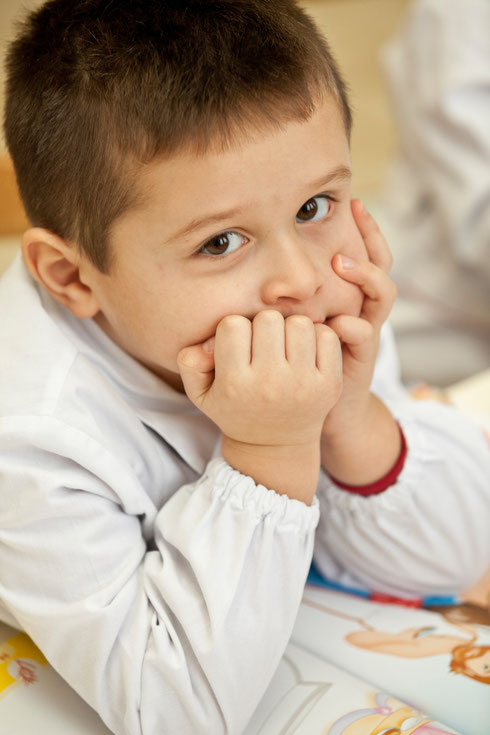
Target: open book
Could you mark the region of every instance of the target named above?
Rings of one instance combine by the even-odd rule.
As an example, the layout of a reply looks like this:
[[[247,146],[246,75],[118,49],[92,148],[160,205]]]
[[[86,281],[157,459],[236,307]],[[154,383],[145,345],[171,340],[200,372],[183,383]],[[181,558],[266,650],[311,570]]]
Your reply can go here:
[[[312,567],[289,645],[269,686],[243,735],[443,735],[448,732],[463,735],[490,735],[490,573],[476,586],[456,599],[394,600],[371,595],[367,591],[341,589],[321,579]],[[98,716],[55,672],[27,635],[0,623],[0,732],[16,735],[111,735]],[[478,408],[482,406],[482,387],[480,379]],[[485,383],[488,397],[490,376],[489,372]],[[456,391],[459,399],[466,389]]]
[[[291,640],[270,685],[243,735],[413,735],[442,735],[449,732],[464,735],[489,735],[490,729],[490,612],[485,605],[465,602],[430,610],[394,603],[381,602],[307,583]],[[0,624],[0,732],[30,735],[41,732],[46,735],[110,735],[94,711],[56,674],[27,635]],[[485,590],[480,590],[480,603],[490,589],[490,575]]]
[[[439,735],[456,732],[462,735],[488,735],[490,730],[490,611],[484,605],[462,600],[458,604],[425,609],[404,604],[379,602],[356,595],[307,584],[292,638],[274,678],[246,731],[246,735],[417,735]],[[482,585],[479,598],[485,597]],[[486,594],[490,591],[489,575]]]

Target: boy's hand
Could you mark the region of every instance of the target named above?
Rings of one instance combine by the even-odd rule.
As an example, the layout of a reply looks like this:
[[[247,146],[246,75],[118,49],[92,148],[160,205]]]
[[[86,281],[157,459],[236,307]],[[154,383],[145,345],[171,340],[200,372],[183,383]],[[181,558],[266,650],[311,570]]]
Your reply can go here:
[[[352,200],[352,210],[356,223],[365,243],[369,261],[355,261],[339,254],[334,257],[333,266],[337,274],[346,280],[359,286],[364,294],[364,299],[359,317],[339,315],[327,320],[326,324],[335,331],[342,343],[343,365],[343,387],[342,394],[334,410],[330,413],[324,431],[336,431],[344,420],[350,422],[354,417],[358,417],[365,408],[369,397],[369,391],[378,350],[380,330],[391,310],[396,296],[396,286],[388,275],[392,262],[392,257],[387,244],[375,221],[366,210],[360,200]]]
[[[222,454],[235,468],[253,477],[255,481],[294,497],[310,499],[315,490],[320,460],[320,436],[325,417],[339,397],[342,383],[342,366],[339,340],[334,331],[327,326],[313,323],[308,317],[296,315],[285,318],[276,310],[265,310],[258,313],[252,322],[241,315],[225,316],[217,326],[214,345],[214,361],[201,345],[184,348],[179,354],[178,363],[186,393],[196,406],[217,424],[223,433]]]
[[[179,353],[178,362],[186,393],[196,406],[217,424],[225,436],[238,442],[255,446],[298,446],[318,442],[325,417],[340,394],[342,378],[339,342],[334,332],[325,325],[315,324],[307,317],[296,315],[285,318],[276,310],[265,310],[258,313],[252,322],[244,316],[234,315],[224,317],[217,327],[214,346],[214,371],[209,362],[202,358],[200,345],[185,348]]]
[[[333,266],[337,274],[346,280],[359,286],[364,294],[364,300],[359,317],[339,315],[327,320],[326,324],[337,334],[342,344],[343,366],[343,387],[341,396],[326,418],[322,431],[322,462],[326,470],[343,482],[355,484],[367,484],[381,477],[394,465],[400,450],[400,438],[397,424],[386,407],[369,391],[378,350],[381,327],[389,314],[398,291],[388,275],[393,260],[387,244],[375,221],[366,210],[360,200],[353,200],[352,205],[353,216],[364,241],[369,261],[354,261],[338,254],[333,258]],[[352,462],[353,457],[357,457],[357,462]]]

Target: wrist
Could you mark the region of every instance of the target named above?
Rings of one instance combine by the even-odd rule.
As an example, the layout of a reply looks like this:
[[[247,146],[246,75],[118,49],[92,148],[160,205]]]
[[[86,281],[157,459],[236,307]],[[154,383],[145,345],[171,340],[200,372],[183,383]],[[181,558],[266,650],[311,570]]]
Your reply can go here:
[[[371,393],[368,409],[360,412],[358,418],[344,424],[335,431],[322,432],[321,447],[322,464],[326,472],[340,484],[351,486],[364,486],[371,485],[387,475],[397,463],[402,447],[402,441],[398,424],[384,403]]]
[[[317,487],[320,465],[320,442],[301,445],[255,445],[235,440],[223,434],[221,445],[222,456],[232,467],[245,475],[252,477],[256,484],[261,484],[279,494],[285,494],[289,497],[302,501],[310,505]]]
[[[400,426],[398,425],[400,434],[401,446],[399,455],[395,463],[385,475],[376,481],[362,485],[351,485],[340,481],[338,478],[331,476],[331,480],[338,486],[346,491],[366,497],[370,495],[379,494],[395,483],[404,466],[407,453],[407,446],[404,434]]]
[[[377,400],[368,390],[360,395],[350,395],[343,398],[331,409],[324,422],[322,429],[321,436],[322,442],[330,443],[333,445],[336,443],[343,443],[343,437],[352,437],[353,432],[362,434],[365,427],[368,427],[373,413],[373,402]]]

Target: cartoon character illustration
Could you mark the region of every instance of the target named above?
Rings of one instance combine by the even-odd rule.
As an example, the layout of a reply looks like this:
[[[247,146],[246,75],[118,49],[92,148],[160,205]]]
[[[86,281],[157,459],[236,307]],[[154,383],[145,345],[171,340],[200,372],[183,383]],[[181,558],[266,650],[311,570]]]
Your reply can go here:
[[[421,658],[450,653],[451,659],[449,665],[450,671],[463,675],[473,680],[490,685],[490,646],[476,644],[478,633],[473,623],[487,625],[490,619],[486,610],[470,603],[446,608],[437,608],[437,612],[443,615],[450,624],[467,635],[438,633],[436,627],[431,626],[408,628],[396,633],[377,630],[362,619],[332,609],[314,601],[303,598],[304,604],[320,609],[329,614],[356,622],[365,629],[352,632],[345,636],[345,640],[352,645],[365,650],[406,658]]]
[[[9,638],[6,642],[0,643],[0,699],[21,684],[29,685],[37,681],[37,671],[39,666],[47,666],[48,662],[41,652],[24,632]]]
[[[356,710],[345,714],[335,722],[325,735],[450,735],[451,731],[444,729],[424,715],[408,706],[401,703],[385,694],[379,693],[374,696],[375,701],[373,707]]]

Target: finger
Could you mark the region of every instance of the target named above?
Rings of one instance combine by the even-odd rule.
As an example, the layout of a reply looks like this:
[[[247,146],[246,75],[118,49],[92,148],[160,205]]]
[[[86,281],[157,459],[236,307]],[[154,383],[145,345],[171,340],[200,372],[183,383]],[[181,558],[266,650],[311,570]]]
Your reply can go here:
[[[249,319],[240,315],[228,315],[221,320],[217,326],[214,347],[215,371],[218,380],[224,372],[232,371],[237,372],[249,367],[251,358],[252,325]]]
[[[338,253],[331,262],[336,273],[346,280],[359,286],[367,298],[363,302],[361,316],[375,326],[380,326],[386,319],[390,312],[397,294],[397,288],[395,284],[383,270],[368,261],[358,261]]]
[[[346,315],[339,315],[328,320],[327,325],[332,330],[343,345],[347,347],[355,359],[362,361],[370,361],[376,356],[378,345],[377,333],[372,325],[363,318]]]
[[[293,367],[304,372],[308,370],[313,371],[316,365],[316,337],[315,326],[309,317],[302,315],[292,315],[285,320],[285,352],[288,363]]]
[[[281,313],[275,310],[268,309],[257,313],[253,319],[252,328],[252,364],[258,367],[273,364],[277,364],[281,361],[285,362],[285,326],[284,319]]]
[[[318,369],[323,375],[336,376],[340,379],[342,375],[342,354],[340,341],[335,331],[325,324],[315,324],[316,342],[316,365]]]
[[[354,219],[359,230],[363,238],[370,261],[380,268],[387,274],[392,266],[393,259],[388,245],[376,222],[366,209],[362,201],[358,199],[354,199],[351,203],[351,207]]]
[[[178,354],[177,358],[177,362],[185,391],[189,398],[198,405],[203,396],[206,394],[214,379],[214,355],[204,350],[202,344],[183,348]]]
[[[196,345],[188,346],[180,350],[177,357],[177,362],[180,368],[181,363],[185,367],[190,367],[201,372],[209,372],[213,370],[215,365],[214,356],[214,345],[215,337],[213,336],[204,342]]]

